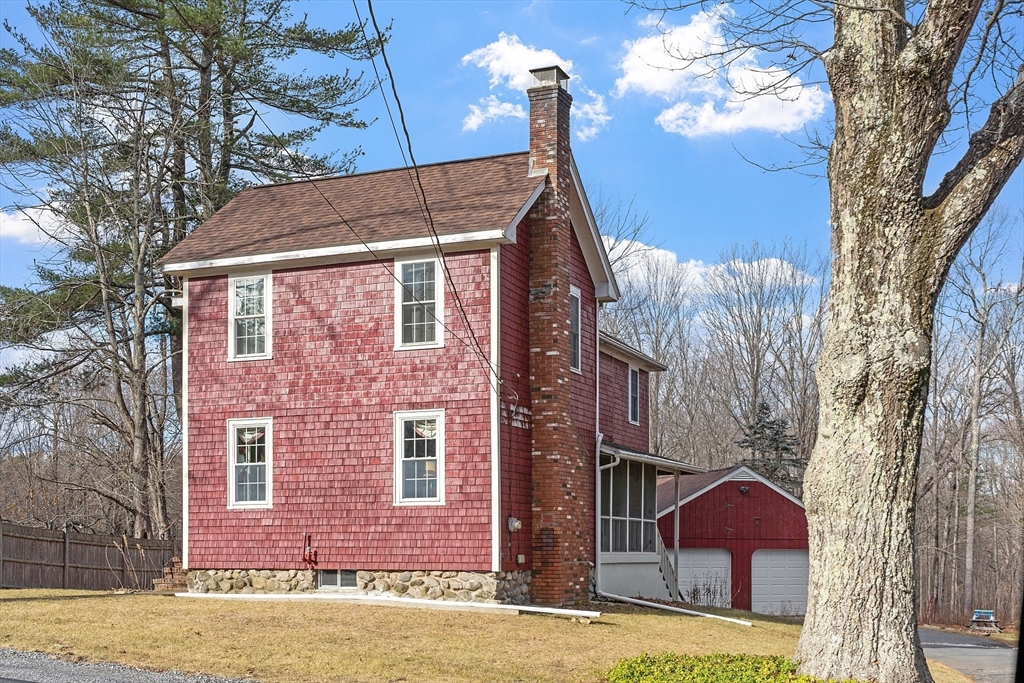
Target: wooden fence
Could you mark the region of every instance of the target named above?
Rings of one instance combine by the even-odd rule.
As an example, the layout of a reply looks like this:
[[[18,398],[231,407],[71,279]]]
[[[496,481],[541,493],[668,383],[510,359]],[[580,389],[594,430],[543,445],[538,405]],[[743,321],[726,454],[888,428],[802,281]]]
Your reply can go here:
[[[102,590],[124,588],[149,590],[153,579],[161,577],[164,564],[170,561],[173,551],[173,542],[54,531],[46,529],[0,524],[0,588],[57,588]]]

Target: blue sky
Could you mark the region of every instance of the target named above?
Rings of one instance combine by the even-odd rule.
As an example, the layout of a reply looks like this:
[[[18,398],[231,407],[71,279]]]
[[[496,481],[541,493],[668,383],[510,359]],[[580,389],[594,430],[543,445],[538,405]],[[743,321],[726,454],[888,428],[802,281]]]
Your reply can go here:
[[[787,91],[785,104],[776,97],[734,104],[716,81],[658,68],[662,38],[647,15],[620,2],[377,2],[373,4],[379,21],[393,24],[388,53],[419,163],[523,150],[528,143],[523,73],[539,60],[571,62],[574,120],[573,150],[592,201],[598,193],[621,200],[635,199],[635,207],[651,216],[647,241],[678,253],[679,260],[713,262],[731,243],[793,241],[823,252],[828,248],[828,190],[826,180],[789,172],[766,173],[742,157],[770,166],[802,157],[793,141],[806,140],[806,130],[826,130],[832,112],[826,89],[806,82],[822,75],[806,74],[801,87]],[[363,148],[358,171],[401,166],[400,152],[378,93],[358,105],[363,118],[378,120],[366,131],[332,131],[321,135],[317,150]],[[0,240],[0,284],[22,284],[41,248],[16,237],[9,220]],[[714,18],[676,14],[660,27],[680,46],[696,40],[715,40]],[[355,18],[352,3],[317,0],[296,3],[295,14],[307,13],[312,24],[334,29]],[[21,1],[0,0],[0,13],[20,29],[30,27]],[[1011,207],[1024,204],[1024,175],[1019,170],[1000,199]],[[325,60],[297,60],[295,67],[317,71],[348,66]],[[759,63],[734,66],[733,81],[744,82]],[[301,122],[269,118],[271,127],[299,126]],[[4,195],[0,204],[7,206],[13,198]]]

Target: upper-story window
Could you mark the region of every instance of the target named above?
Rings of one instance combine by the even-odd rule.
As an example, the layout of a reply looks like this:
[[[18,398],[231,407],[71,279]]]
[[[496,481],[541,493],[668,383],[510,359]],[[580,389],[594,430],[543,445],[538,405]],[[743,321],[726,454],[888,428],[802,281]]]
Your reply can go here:
[[[570,286],[569,307],[570,364],[571,371],[581,372],[581,292],[576,286]]]
[[[229,360],[235,360],[269,358],[271,354],[271,274],[232,277],[228,279],[229,292]]]
[[[228,506],[232,508],[251,508],[272,507],[272,418],[228,420],[229,455],[228,490]]]
[[[640,373],[637,368],[629,367],[629,385],[628,389],[629,393],[629,421],[634,424],[639,424],[640,420]]]
[[[395,413],[395,443],[396,447],[395,490],[395,504],[439,504],[444,502],[444,410],[425,411],[400,411]]]
[[[440,265],[437,259],[396,263],[396,348],[408,348],[439,347],[443,345],[442,323],[443,309],[443,279]]]

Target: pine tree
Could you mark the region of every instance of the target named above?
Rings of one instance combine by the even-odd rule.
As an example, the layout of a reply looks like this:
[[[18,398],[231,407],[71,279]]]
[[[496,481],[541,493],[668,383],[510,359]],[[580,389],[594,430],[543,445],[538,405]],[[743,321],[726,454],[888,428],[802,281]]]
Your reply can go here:
[[[743,427],[743,437],[736,441],[737,446],[750,452],[750,457],[741,462],[768,478],[799,495],[803,471],[807,464],[807,459],[799,456],[797,450],[800,440],[790,432],[790,421],[783,417],[773,417],[771,409],[767,401],[758,401],[753,422]]]

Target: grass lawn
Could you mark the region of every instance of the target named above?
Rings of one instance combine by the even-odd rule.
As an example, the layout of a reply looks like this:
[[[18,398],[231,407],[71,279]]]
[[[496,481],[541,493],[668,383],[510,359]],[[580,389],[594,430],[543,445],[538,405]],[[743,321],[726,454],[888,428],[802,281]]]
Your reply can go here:
[[[388,682],[602,681],[606,672],[622,657],[665,650],[694,654],[717,652],[793,655],[800,628],[798,624],[733,612],[756,623],[752,628],[717,621],[625,606],[612,606],[598,622],[583,624],[556,617],[501,615],[382,607],[336,602],[254,602],[195,600],[154,595],[111,595],[78,591],[0,590],[0,647],[48,652],[72,659],[108,661],[162,670],[174,669],[235,677],[250,676],[265,683]],[[968,680],[939,665],[941,683],[964,683]]]

